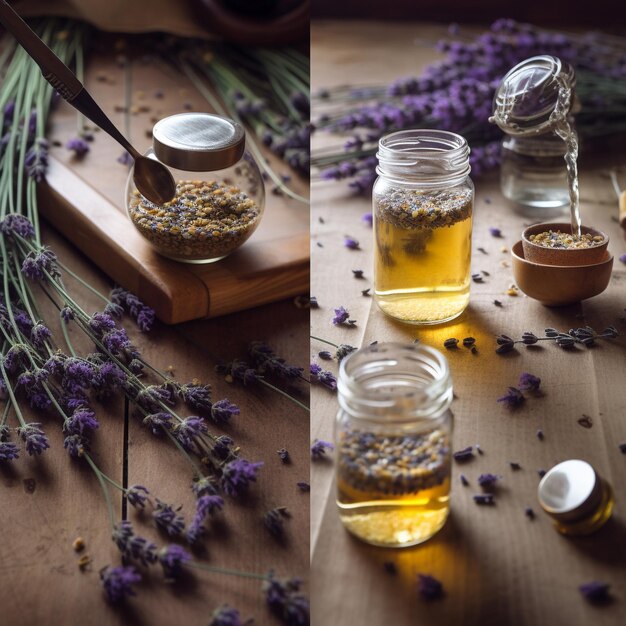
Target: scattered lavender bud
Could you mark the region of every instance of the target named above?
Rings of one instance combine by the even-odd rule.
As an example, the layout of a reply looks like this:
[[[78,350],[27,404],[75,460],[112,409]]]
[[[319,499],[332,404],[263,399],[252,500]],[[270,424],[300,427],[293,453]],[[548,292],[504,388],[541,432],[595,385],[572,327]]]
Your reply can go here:
[[[297,487],[303,492],[310,492],[310,485],[308,482],[302,481],[297,483]]]
[[[521,465],[517,462],[509,462],[510,468],[515,471],[521,470]]]
[[[475,446],[474,447],[479,455],[483,455],[484,453],[484,452],[480,446],[479,444],[475,444]]]
[[[370,211],[370,213],[366,213],[362,215],[361,219],[367,226],[372,227],[373,223],[373,215]]]
[[[601,603],[609,601],[611,596],[609,594],[610,584],[598,581],[590,581],[592,582],[585,583],[579,586],[579,590],[585,599],[592,603]]]
[[[526,391],[537,391],[539,388],[541,383],[541,379],[527,372],[523,372],[519,378],[518,386],[519,390]]]
[[[587,415],[583,415],[582,417],[577,420],[578,424],[587,429],[591,429],[593,425],[593,421],[591,417]]]
[[[507,408],[512,409],[519,407],[523,403],[525,399],[523,395],[520,390],[514,387],[509,387],[507,393],[503,396],[497,399],[497,402],[504,404]]]
[[[363,277],[363,270],[352,270],[352,271],[354,278],[358,279],[362,279]]]
[[[344,246],[350,249],[354,250],[359,249],[360,245],[358,241],[350,237],[346,236],[344,239]]]
[[[626,454],[626,442],[618,445],[618,447],[620,451],[622,454]]]
[[[386,572],[391,575],[396,575],[398,571],[395,562],[391,561],[386,561],[382,564]]]
[[[326,453],[327,449],[330,451],[334,449],[334,445],[331,443],[323,440],[315,439],[311,447],[311,456],[312,460],[319,460],[327,458]]]
[[[491,204],[492,201],[490,197],[486,197],[485,196],[484,201],[486,204]]]
[[[282,463],[287,464],[290,462],[290,458],[289,453],[285,448],[282,448],[277,451],[277,453]]]
[[[622,263],[626,264],[626,254],[621,254],[623,255],[620,255],[619,259]]]
[[[335,356],[339,363],[349,354],[357,349],[357,348],[348,344],[340,344],[337,349]]]
[[[478,479],[478,483],[480,487],[486,490],[493,489],[496,485],[500,477],[494,474],[486,473],[479,475]]]
[[[462,343],[465,348],[466,347],[470,348],[475,345],[476,339],[472,337],[467,337],[462,340]]]
[[[544,478],[542,477],[546,474],[546,470],[544,469],[539,469],[537,472],[540,478]]]
[[[319,305],[316,297],[315,296],[311,296],[310,299],[310,307],[311,309],[315,309],[319,308]]]
[[[368,288],[366,289],[361,291],[361,295],[364,296],[369,296],[370,294],[370,288]]]
[[[449,350],[457,348],[459,341],[458,339],[454,338],[450,338],[445,340],[443,344],[445,348]]]
[[[132,585],[141,581],[141,574],[132,566],[121,566],[115,567],[107,566],[100,571],[100,579],[108,601],[113,604],[121,602],[125,600],[127,596],[132,596],[136,595],[132,587]]]
[[[332,355],[329,351],[322,351],[318,352],[318,357],[324,360],[332,360],[333,356]]]
[[[265,513],[263,520],[264,525],[268,531],[274,538],[279,539],[283,538],[285,533],[284,520],[290,516],[290,515],[285,507],[277,507]]]
[[[472,281],[476,283],[482,283],[483,281],[483,276],[479,273],[475,273],[471,275]]]
[[[500,229],[495,227],[489,227],[489,232],[491,236],[496,238],[500,238],[502,237],[502,233]]]
[[[487,255],[489,253],[482,247],[478,247],[477,250],[483,254]]]
[[[493,303],[496,307],[500,307],[501,308],[503,306],[501,301],[500,301],[496,299],[496,300],[493,301]]]
[[[463,486],[468,486],[469,484],[469,482],[463,473],[460,476],[460,481]]]
[[[533,509],[529,507],[528,506],[525,510],[525,515],[530,519],[534,519],[535,515]]]
[[[72,151],[77,159],[81,159],[89,152],[90,148],[88,144],[84,139],[80,138],[75,138],[68,141],[65,146],[67,150]]]
[[[469,446],[453,453],[453,458],[457,461],[466,461],[473,458],[473,446]]]
[[[241,620],[239,611],[225,604],[214,611],[211,616],[211,621],[208,626],[243,626],[243,622]],[[247,625],[250,622],[246,622]]]
[[[472,496],[476,504],[481,505],[491,505],[495,504],[494,494],[487,493],[485,494],[476,494]]]
[[[324,247],[323,243],[318,241],[319,242],[316,242],[317,247],[322,248]]]
[[[433,600],[442,597],[444,591],[442,583],[432,576],[423,574],[418,574],[418,592],[420,596],[426,600]]]
[[[536,435],[539,440],[543,440],[544,438],[544,434],[542,430],[540,429],[539,428],[536,432]]]
[[[331,322],[335,325],[340,325],[347,321],[349,317],[349,312],[342,306],[341,306],[333,310],[335,314]]]
[[[470,350],[473,355],[474,355],[478,354],[478,348],[477,350],[476,346],[472,346]]]

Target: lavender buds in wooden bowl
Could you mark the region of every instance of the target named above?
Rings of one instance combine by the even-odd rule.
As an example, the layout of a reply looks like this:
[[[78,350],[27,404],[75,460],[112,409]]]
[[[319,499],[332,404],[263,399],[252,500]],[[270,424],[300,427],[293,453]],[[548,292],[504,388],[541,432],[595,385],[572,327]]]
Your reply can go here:
[[[577,266],[590,265],[601,262],[606,259],[609,238],[605,233],[589,227],[581,227],[582,236],[578,237],[572,235],[572,228],[570,223],[539,223],[525,229],[522,234],[522,242],[524,257],[527,261],[544,265],[565,266]]]
[[[608,251],[604,250],[601,260],[595,263],[576,265],[561,265],[545,264],[533,262],[526,258],[522,240],[518,242],[511,248],[513,275],[518,286],[525,294],[547,306],[562,306],[590,298],[603,292],[609,284],[613,262],[613,257]]]

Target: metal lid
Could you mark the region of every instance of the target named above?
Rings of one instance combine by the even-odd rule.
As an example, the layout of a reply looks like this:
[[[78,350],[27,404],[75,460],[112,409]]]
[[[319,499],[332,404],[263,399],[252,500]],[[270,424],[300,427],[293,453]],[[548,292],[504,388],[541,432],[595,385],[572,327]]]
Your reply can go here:
[[[590,464],[581,460],[568,460],[557,465],[548,471],[541,480],[538,487],[538,498],[542,508],[555,519],[562,522],[570,523],[584,518],[594,513],[602,502],[603,490],[603,481]]]
[[[572,67],[558,58],[546,54],[527,59],[514,67],[505,75],[495,93],[493,106],[494,114],[490,121],[495,122],[501,129],[510,134],[528,134],[542,132],[552,126],[553,114],[558,105],[566,109],[562,114],[567,115],[572,104],[571,92],[575,85],[575,75]]]
[[[169,116],[156,123],[153,129],[153,147],[156,157],[166,165],[186,171],[213,171],[230,167],[240,160],[245,150],[245,131],[240,124],[228,118],[213,114],[192,112]]]

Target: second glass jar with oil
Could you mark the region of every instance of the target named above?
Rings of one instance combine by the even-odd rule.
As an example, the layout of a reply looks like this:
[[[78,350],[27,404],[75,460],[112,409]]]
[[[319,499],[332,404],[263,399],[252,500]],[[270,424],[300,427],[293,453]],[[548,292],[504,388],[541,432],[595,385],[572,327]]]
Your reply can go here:
[[[463,312],[469,301],[472,221],[474,187],[470,178],[469,147],[465,138],[451,132],[432,130],[410,130],[396,132],[381,138],[377,155],[379,163],[373,192],[375,297],[379,307],[388,315],[402,321],[417,324],[435,324],[453,319]]]

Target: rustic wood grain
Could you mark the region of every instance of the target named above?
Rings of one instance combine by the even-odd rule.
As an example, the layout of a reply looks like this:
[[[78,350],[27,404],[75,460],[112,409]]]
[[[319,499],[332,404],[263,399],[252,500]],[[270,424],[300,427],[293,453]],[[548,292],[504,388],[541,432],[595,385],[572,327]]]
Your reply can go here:
[[[321,307],[312,312],[312,333],[330,341],[358,346],[388,340],[411,342],[416,338],[439,349],[447,337],[476,337],[478,355],[463,349],[447,352],[456,391],[454,448],[480,444],[484,454],[462,468],[453,466],[452,515],[441,533],[422,546],[396,551],[370,547],[352,538],[341,526],[335,506],[332,462],[315,463],[312,472],[312,624],[422,625],[439,624],[536,626],[546,624],[575,626],[620,624],[626,619],[626,459],[617,446],[626,440],[624,379],[626,375],[626,341],[623,336],[592,348],[566,352],[551,344],[521,349],[504,356],[494,354],[494,336],[503,332],[518,338],[526,329],[541,334],[546,326],[566,330],[588,324],[600,330],[613,323],[626,334],[624,289],[626,268],[616,260],[608,291],[582,304],[561,308],[545,308],[529,298],[506,296],[512,278],[508,251],[527,222],[501,195],[496,174],[477,179],[472,271],[488,270],[483,284],[472,284],[470,307],[460,318],[448,324],[431,328],[410,327],[387,319],[361,290],[371,286],[371,232],[359,218],[372,209],[368,199],[350,196],[343,185],[314,183],[312,194],[312,291]],[[342,84],[379,84],[418,72],[438,55],[422,43],[441,36],[441,27],[412,23],[385,25],[360,22],[316,22],[312,28],[313,89]],[[572,539],[558,535],[536,501],[537,472],[568,458],[585,458],[612,484],[617,498],[613,518],[600,532],[588,537]],[[581,186],[583,221],[611,234],[610,251],[618,257],[626,248],[617,220],[617,201],[602,167],[587,162],[582,169]],[[541,377],[543,396],[529,399],[519,411],[511,413],[495,401],[525,370]],[[314,389],[312,436],[330,440],[337,406],[335,396],[323,389]],[[477,507],[472,500],[478,474],[489,471],[503,476],[495,507]],[[615,602],[597,608],[585,602],[576,587],[593,579],[611,583]],[[416,591],[416,573],[429,573],[443,581],[447,597],[430,604],[419,599]],[[333,307],[344,305],[357,321],[356,329],[332,326]],[[624,151],[604,155],[603,163],[625,164]],[[354,251],[342,246],[345,234],[360,240],[362,249]],[[390,559],[398,565],[398,576],[387,575],[382,564]],[[593,427],[585,430],[576,421],[584,414],[593,417]],[[489,226],[501,228],[504,239],[490,237]],[[354,280],[351,269],[364,269],[365,280]],[[329,347],[313,340],[312,356]],[[339,140],[317,137],[318,145],[339,144]],[[466,489],[459,484],[460,470],[472,483]],[[532,522],[523,514],[527,505],[538,515]],[[507,462],[518,461],[524,469],[514,473]],[[536,429],[544,430],[545,441],[537,440]],[[503,302],[503,308],[494,307],[494,298]]]
[[[175,323],[205,317],[213,317],[275,301],[307,291],[309,265],[308,206],[272,193],[272,184],[268,182],[265,212],[258,228],[246,244],[227,258],[215,264],[193,265],[175,262],[160,256],[135,229],[125,213],[124,194],[128,169],[117,161],[123,150],[116,142],[101,132],[95,132],[90,152],[80,161],[62,146],[76,134],[77,112],[63,101],[52,117],[50,136],[58,145],[53,145],[51,163],[46,182],[38,189],[42,214],[55,223],[56,227],[114,280],[135,292],[154,308],[162,322]],[[126,80],[125,69],[117,63],[115,54],[110,51],[89,57],[86,85],[103,109],[141,153],[151,145],[151,127],[157,119],[189,109],[209,112],[208,105],[183,74],[152,58],[147,59],[138,54],[128,54],[130,81]],[[308,195],[307,182],[295,175],[290,183],[300,194]],[[268,158],[278,173],[286,172],[288,167],[268,153]],[[125,112],[127,83],[130,87],[129,99],[131,111]]]

